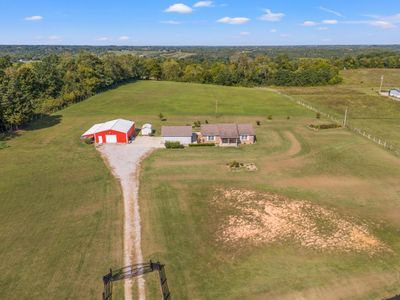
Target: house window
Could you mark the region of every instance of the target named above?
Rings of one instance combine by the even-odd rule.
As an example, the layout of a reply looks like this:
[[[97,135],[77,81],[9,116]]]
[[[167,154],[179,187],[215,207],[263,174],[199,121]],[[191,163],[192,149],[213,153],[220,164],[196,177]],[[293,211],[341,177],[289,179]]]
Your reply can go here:
[[[241,135],[240,138],[242,140],[248,140],[248,135]]]
[[[215,136],[207,136],[207,140],[210,141],[215,141]]]
[[[229,143],[229,139],[227,138],[222,138],[222,143],[224,144],[228,144]]]

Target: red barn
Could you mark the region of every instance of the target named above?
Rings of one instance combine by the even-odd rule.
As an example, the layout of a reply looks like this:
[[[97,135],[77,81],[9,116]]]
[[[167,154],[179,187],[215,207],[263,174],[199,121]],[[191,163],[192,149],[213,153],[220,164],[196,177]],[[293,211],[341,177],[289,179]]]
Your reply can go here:
[[[84,138],[88,138],[93,137],[96,144],[111,143],[128,143],[135,134],[135,122],[121,119],[109,121],[108,122],[94,125],[80,137]]]

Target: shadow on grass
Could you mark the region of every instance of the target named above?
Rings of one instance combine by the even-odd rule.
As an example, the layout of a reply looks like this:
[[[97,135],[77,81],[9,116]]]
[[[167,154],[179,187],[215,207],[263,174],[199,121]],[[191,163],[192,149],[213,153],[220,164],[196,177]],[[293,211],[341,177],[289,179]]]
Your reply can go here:
[[[24,129],[28,131],[40,130],[41,129],[52,127],[60,123],[63,116],[59,115],[39,115],[37,119],[28,124]]]

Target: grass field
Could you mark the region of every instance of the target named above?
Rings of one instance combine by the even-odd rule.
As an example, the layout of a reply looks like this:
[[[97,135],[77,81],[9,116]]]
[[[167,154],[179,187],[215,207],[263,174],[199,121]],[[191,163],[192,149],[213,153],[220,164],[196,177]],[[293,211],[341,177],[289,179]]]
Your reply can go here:
[[[95,149],[81,142],[78,137],[95,122],[121,117],[142,121],[152,121],[159,129],[160,123],[157,116],[161,110],[171,122],[180,123],[184,114],[195,114],[197,109],[211,114],[215,106],[211,96],[220,97],[220,112],[226,114],[242,114],[255,115],[260,109],[263,113],[296,114],[298,110],[279,96],[258,91],[161,82],[138,82],[97,96],[68,108],[50,117],[33,124],[13,139],[7,141],[8,148],[0,149],[0,217],[2,221],[0,251],[0,290],[4,299],[22,299],[30,297],[36,299],[98,299],[102,290],[101,276],[111,267],[120,267],[122,263],[122,228],[123,216],[121,194],[118,184],[106,167]],[[123,285],[117,285],[117,299]],[[264,102],[269,104],[267,109],[262,106]],[[255,106],[248,106],[250,100]],[[271,111],[274,102],[277,106]]]
[[[0,194],[1,240],[0,289],[5,299],[35,298],[40,299],[98,299],[102,290],[101,275],[110,267],[120,267],[122,262],[122,202],[120,189],[94,148],[80,143],[79,136],[93,123],[119,117],[137,120],[138,124],[152,122],[159,133],[160,124],[192,124],[195,120],[214,122],[262,122],[257,129],[257,145],[232,149],[189,149],[173,151],[159,150],[144,162],[141,177],[140,201],[143,226],[143,252],[148,259],[158,259],[167,264],[167,274],[173,299],[294,299],[300,292],[307,300],[323,296],[327,299],[375,299],[399,293],[400,247],[399,229],[400,160],[365,140],[341,129],[318,131],[309,130],[306,125],[318,122],[313,114],[294,104],[283,96],[259,89],[235,88],[179,83],[149,81],[130,84],[98,95],[68,108],[49,118],[35,123],[18,137],[7,142],[8,148],[0,150]],[[223,202],[218,207],[213,200],[218,194],[217,190],[231,188],[267,193],[272,192],[289,198],[307,201],[318,207],[334,211],[339,216],[361,222],[390,250],[377,253],[332,251],[303,247],[294,241],[288,240],[271,243],[225,243],[218,239],[218,230],[234,210]],[[233,160],[256,163],[257,172],[230,172],[225,165]],[[148,299],[159,298],[156,275],[147,276]],[[118,300],[122,290],[122,283],[115,285]],[[162,123],[157,116],[161,111],[167,119]],[[218,115],[215,114],[215,101],[218,100]]]
[[[343,119],[346,108],[349,108],[349,124],[355,127],[363,129],[371,134],[389,141],[400,150],[400,102],[378,95],[382,75],[384,75],[384,81],[383,90],[387,89],[395,88],[400,86],[400,69],[359,69],[342,71],[343,83],[337,86],[297,88],[279,88],[284,92],[298,99],[302,99],[323,111],[334,115],[338,118]]]

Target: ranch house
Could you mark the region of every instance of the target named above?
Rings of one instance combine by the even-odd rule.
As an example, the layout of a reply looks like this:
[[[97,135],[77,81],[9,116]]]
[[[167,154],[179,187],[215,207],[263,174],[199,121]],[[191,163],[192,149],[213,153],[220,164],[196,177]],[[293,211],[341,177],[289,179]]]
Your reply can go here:
[[[94,138],[95,143],[99,144],[110,143],[127,143],[134,137],[135,133],[135,122],[122,119],[116,119],[105,123],[95,124],[87,131],[80,137],[85,138]]]
[[[213,143],[220,146],[237,146],[240,144],[254,144],[256,140],[255,132],[253,126],[250,124],[205,124],[201,126],[201,131],[198,139],[199,143]]]

